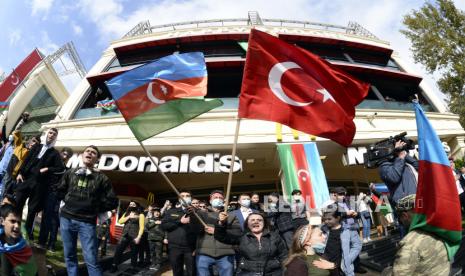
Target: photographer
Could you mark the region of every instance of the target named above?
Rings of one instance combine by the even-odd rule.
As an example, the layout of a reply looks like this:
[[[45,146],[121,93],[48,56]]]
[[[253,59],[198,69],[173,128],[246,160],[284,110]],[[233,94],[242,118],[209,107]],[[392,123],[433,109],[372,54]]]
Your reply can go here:
[[[398,200],[404,197],[412,194],[416,194],[417,183],[418,179],[418,161],[409,155],[405,149],[406,143],[400,140],[395,142],[396,155],[393,159],[382,162],[379,167],[379,173],[381,178],[385,183],[389,190],[391,199],[395,205],[398,201]]]

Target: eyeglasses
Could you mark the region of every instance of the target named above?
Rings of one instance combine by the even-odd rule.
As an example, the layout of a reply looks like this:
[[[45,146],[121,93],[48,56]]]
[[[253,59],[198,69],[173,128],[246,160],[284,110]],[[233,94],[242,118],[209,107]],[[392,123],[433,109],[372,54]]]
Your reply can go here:
[[[206,206],[204,205],[200,205],[199,208],[206,208]]]

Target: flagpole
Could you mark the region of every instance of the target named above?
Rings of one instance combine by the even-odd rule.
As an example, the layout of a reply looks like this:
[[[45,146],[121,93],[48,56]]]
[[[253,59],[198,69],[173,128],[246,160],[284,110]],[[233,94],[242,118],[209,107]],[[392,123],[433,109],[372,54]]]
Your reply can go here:
[[[226,196],[224,204],[224,209],[226,212],[229,204],[230,192],[231,188],[233,171],[236,153],[238,139],[240,126],[241,118],[237,118],[236,125],[234,140],[231,157],[230,168],[226,190]]]
[[[146,148],[141,141],[138,140],[138,141],[145,153],[150,159],[153,164],[156,168],[159,173],[161,174],[165,181],[169,184],[172,189],[187,207],[188,204],[181,198],[179,191],[167,176],[159,167],[157,163],[154,159],[150,153]],[[203,226],[206,227],[208,226],[201,218],[196,212],[193,212],[194,216],[198,219]]]

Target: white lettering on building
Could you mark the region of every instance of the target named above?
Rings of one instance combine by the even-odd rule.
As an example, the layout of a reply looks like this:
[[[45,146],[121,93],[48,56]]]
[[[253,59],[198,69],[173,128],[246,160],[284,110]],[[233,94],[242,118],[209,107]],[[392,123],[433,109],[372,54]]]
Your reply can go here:
[[[154,160],[162,171],[166,173],[228,173],[230,169],[231,155],[224,155],[222,156],[218,153],[207,153],[209,154],[194,156],[189,156],[189,154],[183,154],[179,157],[175,156],[165,156],[160,158],[154,157]],[[151,161],[149,157],[141,156],[142,157],[129,156],[125,156],[121,158],[115,154],[102,154],[99,161],[96,165],[97,169],[104,171],[117,170],[124,172],[157,172],[157,168]],[[69,160],[67,164],[68,167],[73,168],[83,166],[82,157],[80,154],[74,154]],[[233,172],[237,172],[242,170],[242,162],[236,155],[233,167]]]

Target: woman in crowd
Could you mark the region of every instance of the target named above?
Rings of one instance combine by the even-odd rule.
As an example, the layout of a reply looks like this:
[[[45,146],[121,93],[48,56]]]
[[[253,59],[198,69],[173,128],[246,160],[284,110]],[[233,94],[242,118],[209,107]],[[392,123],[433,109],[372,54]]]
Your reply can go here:
[[[326,207],[324,211],[323,218],[324,224],[321,229],[327,237],[326,246],[323,255],[324,259],[335,264],[334,269],[330,271],[332,275],[341,275],[341,272],[348,276],[354,276],[354,261],[358,256],[362,248],[362,244],[359,236],[358,231],[342,227],[341,221],[342,215],[335,203]]]
[[[124,225],[120,242],[117,247],[115,253],[112,267],[110,272],[116,272],[118,265],[121,261],[122,254],[129,244],[131,251],[131,263],[132,267],[136,267],[137,263],[138,251],[138,246],[141,240],[144,230],[145,217],[141,211],[138,203],[134,201],[131,201],[125,213],[121,217],[118,222],[120,224],[124,224]]]
[[[358,197],[358,211],[360,215],[362,222],[363,228],[362,232],[363,240],[364,243],[371,241],[370,235],[371,227],[371,210],[369,204],[372,201],[370,197],[365,194],[365,193],[361,192]]]
[[[223,212],[219,214],[219,221],[215,228],[214,235],[215,239],[223,243],[238,245],[238,250],[241,257],[237,270],[237,275],[242,276],[254,275],[275,276],[282,276],[282,263],[287,256],[287,252],[285,244],[277,233],[269,231],[265,217],[261,214],[257,213],[253,213],[248,216],[244,223],[244,234],[238,236],[227,234],[226,229],[227,213]]]
[[[318,226],[305,225],[299,228],[294,234],[291,248],[288,257],[284,263],[285,271],[284,275],[289,276],[306,275],[325,276],[330,275],[330,270],[334,270],[337,264],[322,259],[321,255],[324,254],[326,238]]]

